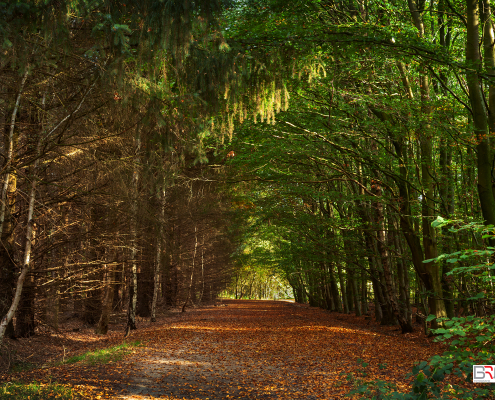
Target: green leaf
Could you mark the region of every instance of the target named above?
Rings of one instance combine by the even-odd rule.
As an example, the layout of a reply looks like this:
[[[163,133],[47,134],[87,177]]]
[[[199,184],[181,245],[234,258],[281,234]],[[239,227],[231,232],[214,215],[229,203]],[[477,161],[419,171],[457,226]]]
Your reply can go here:
[[[441,227],[449,223],[449,221],[444,219],[443,217],[439,216],[438,216],[436,220],[431,223],[431,225],[434,229],[435,228]]]
[[[429,322],[435,319],[436,318],[435,316],[430,314],[426,319],[426,322]]]

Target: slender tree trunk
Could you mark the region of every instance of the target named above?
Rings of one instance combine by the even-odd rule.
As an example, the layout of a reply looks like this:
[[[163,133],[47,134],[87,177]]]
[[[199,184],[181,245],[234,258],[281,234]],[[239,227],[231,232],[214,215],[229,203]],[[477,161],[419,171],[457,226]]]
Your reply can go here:
[[[345,282],[342,267],[338,262],[337,267],[337,268],[339,280],[342,296],[343,304],[343,311],[346,315],[347,314],[349,313],[349,309],[348,305],[347,294],[345,286]]]
[[[3,179],[3,183],[0,201],[0,238],[2,235],[4,226],[6,206],[6,199],[11,173],[11,167],[14,151],[14,133],[16,124],[16,120],[21,98],[29,72],[29,65],[27,65],[19,88],[11,118],[9,132],[7,142],[6,161],[4,166],[5,174]]]
[[[342,303],[339,292],[337,282],[335,276],[334,268],[333,263],[329,263],[329,267],[330,285],[332,289],[331,291],[334,303],[336,306],[336,311],[340,312],[340,314],[343,310],[342,307]]]
[[[33,220],[36,194],[37,179],[37,175],[39,160],[39,155],[36,159],[33,170],[34,170],[33,179],[31,183],[31,188],[29,198],[29,203],[25,241],[24,257],[21,272],[17,280],[14,298],[10,307],[6,315],[2,319],[0,323],[0,343],[2,343],[6,330],[16,311],[20,301],[24,282],[31,266],[31,253],[34,221]],[[41,150],[41,144],[42,142],[41,137],[38,143],[38,156]]]
[[[204,245],[205,243],[204,234],[202,235],[201,254],[201,280],[202,284],[200,296],[198,300],[198,303],[202,303],[201,302],[203,298],[205,286],[205,283],[204,278],[205,280],[204,273]]]
[[[192,263],[190,280],[189,287],[185,302],[184,303],[182,307],[182,312],[185,312],[185,309],[188,302],[191,296],[191,292],[193,285],[194,272],[195,266],[195,262],[197,250],[198,243],[197,232],[197,225],[195,225],[195,243],[193,257]]]
[[[162,246],[165,239],[165,231],[164,227],[165,221],[165,216],[166,194],[164,187],[161,191],[160,202],[160,209],[159,230],[157,240],[157,247],[155,267],[154,276],[154,286],[152,303],[151,312],[151,322],[156,322],[156,308],[158,296],[159,289],[161,286],[160,278],[161,274]]]
[[[136,324],[136,317],[138,290],[137,257],[137,218],[139,194],[140,159],[141,143],[141,136],[140,127],[138,124],[136,135],[134,146],[135,146],[135,156],[132,182],[133,200],[131,214],[131,226],[130,230],[131,236],[131,258],[130,262],[131,266],[132,296],[130,295],[127,317],[127,323],[125,336],[129,335],[130,331],[137,329]]]

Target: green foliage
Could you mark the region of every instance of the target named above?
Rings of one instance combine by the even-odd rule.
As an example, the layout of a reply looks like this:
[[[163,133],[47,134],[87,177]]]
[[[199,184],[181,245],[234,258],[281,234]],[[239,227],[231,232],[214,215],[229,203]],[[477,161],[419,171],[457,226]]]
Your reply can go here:
[[[414,367],[410,376],[414,377],[412,392],[404,394],[393,391],[386,392],[386,398],[407,400],[438,399],[477,399],[490,398],[495,395],[495,384],[484,384],[473,388],[472,379],[473,365],[483,365],[492,364],[495,351],[495,315],[479,317],[470,315],[465,317],[443,318],[437,318],[439,328],[431,330],[436,336],[435,340],[448,344],[449,349],[441,355],[433,356],[428,362],[424,361]],[[450,221],[439,217],[432,224],[436,229],[455,224],[448,229],[454,233],[465,230],[473,231],[478,234],[484,239],[491,239],[493,235],[493,227],[475,223],[464,224],[459,221]],[[490,258],[492,254],[491,247],[487,246],[488,251],[474,251],[469,249],[449,254],[444,254],[430,261],[452,260],[458,261],[457,257],[463,261],[479,257]],[[382,397],[373,397],[378,383],[360,383],[352,393],[358,393],[372,399]],[[479,274],[484,265],[477,264],[473,266],[459,266],[448,274],[459,273],[467,274],[475,271]],[[481,292],[466,299],[472,301],[480,300],[485,298],[485,293]],[[430,315],[426,318],[427,322],[435,320],[435,315]],[[491,276],[485,275],[486,281],[491,280]],[[450,383],[445,383],[446,378]]]
[[[34,382],[30,383],[12,382],[8,382],[0,385],[0,400],[34,400],[57,399],[61,400],[78,398],[80,398],[73,393],[72,389],[62,385],[54,383],[49,383],[47,384]]]
[[[449,351],[443,354],[443,356],[434,357],[431,362],[437,365],[443,365],[448,360],[459,366],[463,373],[470,373],[474,360],[478,364],[485,364],[489,363],[495,352],[495,315],[483,317],[468,316],[466,317],[458,317],[450,319],[439,319],[443,327],[431,330],[437,336],[435,340],[449,344]]]
[[[472,386],[472,373],[473,365],[491,364],[495,353],[495,315],[481,317],[472,316],[437,319],[440,328],[431,330],[436,336],[435,340],[448,344],[449,349],[441,355],[436,355],[428,361],[423,361],[414,367],[410,376],[414,377],[412,391],[406,394],[390,391],[385,398],[409,400],[419,400],[432,398],[439,399],[480,399],[495,395],[495,384]],[[467,249],[448,254],[443,254],[424,263],[446,261],[454,264],[464,262],[447,274],[481,274],[480,269],[486,268],[486,259],[491,257],[493,252],[491,246],[486,246],[483,251]],[[456,233],[467,231],[480,236],[480,239],[491,239],[493,235],[493,226],[487,226],[475,222],[467,223],[457,220],[450,220],[438,217],[431,225],[438,229],[449,227],[449,232]],[[358,389],[361,394],[366,393],[370,399],[372,391],[369,384],[361,384]],[[464,299],[472,301],[485,299],[485,292]],[[485,257],[485,264],[468,265],[466,261],[478,260]],[[435,320],[435,315],[429,315],[426,319],[427,323]],[[484,275],[486,281],[492,280],[490,275]],[[450,383],[445,383],[446,377]]]
[[[367,375],[365,370],[356,375],[350,373],[346,378],[354,387],[347,395],[347,397],[375,400],[393,399],[398,400],[420,400],[435,399],[440,400],[461,399],[470,400],[491,398],[495,393],[495,384],[473,387],[472,380],[472,369],[473,361],[464,364],[460,367],[456,367],[455,361],[445,353],[443,356],[434,356],[428,362],[423,361],[414,366],[409,377],[413,377],[412,390],[408,393],[398,392],[395,384],[381,380],[368,381],[364,379]],[[456,377],[458,382],[465,382],[464,384],[454,383],[448,383],[452,376]],[[483,363],[484,359],[479,361]]]
[[[360,372],[355,374],[351,373],[346,375],[346,380],[354,387],[345,397],[357,398],[364,398],[374,400],[383,400],[388,399],[391,392],[396,389],[396,385],[387,381],[377,380],[370,381],[366,379],[368,376],[367,368],[369,364],[358,358],[357,362],[360,367]],[[387,367],[383,364],[378,364],[381,370]]]
[[[445,262],[452,265],[446,275],[451,276],[475,276],[478,281],[487,287],[493,283],[495,266],[493,262],[493,256],[495,252],[495,247],[489,245],[495,236],[494,225],[487,225],[477,222],[471,222],[467,223],[460,220],[451,220],[438,217],[431,225],[438,229],[447,229],[450,233],[455,234],[466,232],[473,235],[479,245],[478,249],[467,248],[451,253],[444,253],[432,259],[424,260],[424,263],[434,262],[439,263]],[[485,290],[477,293],[471,293],[464,299],[468,301],[487,301],[492,304],[495,300],[493,296],[493,291],[489,290]]]

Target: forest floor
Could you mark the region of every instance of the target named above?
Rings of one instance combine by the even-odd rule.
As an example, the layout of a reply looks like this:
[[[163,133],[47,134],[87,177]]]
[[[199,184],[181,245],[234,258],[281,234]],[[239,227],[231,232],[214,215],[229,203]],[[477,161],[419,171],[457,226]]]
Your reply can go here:
[[[19,381],[57,382],[71,387],[84,398],[140,399],[144,398],[181,399],[340,399],[351,389],[352,382],[345,378],[350,373],[365,380],[386,380],[396,383],[402,391],[408,389],[409,381],[405,376],[416,362],[444,352],[444,347],[424,336],[419,325],[414,333],[402,335],[397,327],[383,327],[363,317],[333,313],[316,308],[282,301],[241,301],[227,300],[216,306],[189,308],[185,313],[167,312],[154,323],[140,321],[138,328],[125,341],[130,342],[140,341],[141,345],[135,347],[121,360],[93,364],[85,362],[59,365],[54,363],[83,352],[113,346],[123,342],[121,324],[114,324],[106,337],[93,334],[90,328],[80,329],[62,326],[58,333],[47,333],[30,338],[6,342],[30,368],[14,372],[0,374],[0,382]],[[362,361],[369,364],[366,368],[361,367]]]

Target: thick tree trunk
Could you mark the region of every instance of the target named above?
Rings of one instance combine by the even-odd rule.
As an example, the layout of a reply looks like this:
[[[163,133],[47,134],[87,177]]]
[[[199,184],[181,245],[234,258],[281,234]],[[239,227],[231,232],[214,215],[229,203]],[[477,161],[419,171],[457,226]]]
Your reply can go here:
[[[353,296],[355,313],[356,313],[356,316],[361,316],[362,314],[361,308],[360,297],[356,276],[355,277],[354,271],[351,271],[351,280]]]
[[[434,195],[434,183],[432,177],[433,154],[432,139],[429,135],[429,127],[425,126],[421,138],[421,175],[423,191],[422,198],[422,217],[423,243],[424,255],[426,259],[436,258],[438,255],[437,248],[436,233],[431,224],[434,219],[435,208]],[[443,318],[447,316],[443,295],[441,263],[431,262],[424,264],[430,279],[432,293],[429,296],[429,300],[430,312],[438,318]],[[427,103],[429,99],[428,79],[424,74],[421,78],[421,90],[423,106],[425,116],[430,115],[430,107]],[[437,326],[436,319],[432,325]]]
[[[438,190],[442,206],[442,213],[445,218],[451,218],[454,212],[454,202],[455,198],[454,193],[455,183],[452,170],[452,148],[442,139],[440,151],[439,164],[441,176],[440,181],[442,182],[438,186]],[[442,287],[447,316],[449,318],[455,317],[454,306],[454,294],[452,284],[452,276],[446,275],[451,269],[449,263],[444,263],[442,269]],[[450,239],[444,241],[443,253],[452,253],[452,241],[456,238],[452,234],[445,232],[444,234]]]
[[[7,196],[5,200],[6,204],[4,215],[3,229],[1,237],[0,256],[0,315],[5,315],[11,304],[13,297],[13,289],[15,286],[15,282],[16,265],[14,261],[16,258],[14,229],[14,215],[17,208],[16,203],[18,199],[17,192],[17,178],[16,174],[10,174],[10,181],[8,188]],[[10,338],[14,338],[14,323],[10,322],[5,335]]]
[[[412,311],[410,297],[410,287],[409,280],[408,269],[405,263],[401,257],[397,262],[397,267],[399,286],[399,305],[402,314],[410,326],[412,327]],[[399,237],[395,235],[394,239],[396,248],[399,254],[403,254],[403,252]]]
[[[481,69],[481,55],[479,49],[479,9],[477,0],[466,0],[467,26],[466,51],[466,60],[472,67],[467,70],[466,75],[474,127],[474,133],[478,141],[477,150],[478,184],[478,191],[483,217],[486,223],[495,225],[495,200],[493,192],[492,171],[493,158],[491,153],[491,149],[489,136],[487,112],[483,97],[481,85],[478,74]],[[487,44],[492,47],[492,42]]]
[[[28,273],[23,289],[20,302],[16,314],[16,336],[27,338],[35,335],[35,298],[36,288],[34,275]]]
[[[58,289],[59,289],[58,283],[56,281],[56,273],[52,271],[52,278],[53,284],[49,285],[46,289],[46,302],[45,319],[47,324],[57,331],[59,327],[60,298]]]
[[[115,275],[114,266],[107,264],[105,268],[106,272],[105,281],[104,293],[102,301],[101,312],[100,318],[97,325],[96,324],[95,333],[98,334],[106,335],[108,331],[111,312],[112,312],[112,308],[114,295],[114,283]]]
[[[361,303],[362,311],[365,315],[369,313],[368,300],[368,289],[367,285],[368,281],[366,277],[366,275],[364,271],[362,271],[361,276]]]
[[[161,268],[162,248],[161,244],[162,238],[159,236],[157,239],[157,244],[155,264],[153,283],[153,295],[151,307],[151,315],[150,322],[156,322],[156,312],[159,293],[161,286]]]
[[[383,207],[380,202],[376,202],[375,205],[376,221],[378,229],[377,242],[378,250],[381,258],[383,270],[383,275],[385,283],[385,291],[387,304],[391,310],[395,319],[397,319],[403,333],[412,332],[413,330],[412,324],[402,314],[398,304],[396,292],[393,283],[393,279],[389,261],[388,252],[386,246],[387,242],[384,229],[384,224]],[[381,188],[378,181],[375,186],[375,194],[379,199],[381,196]]]

